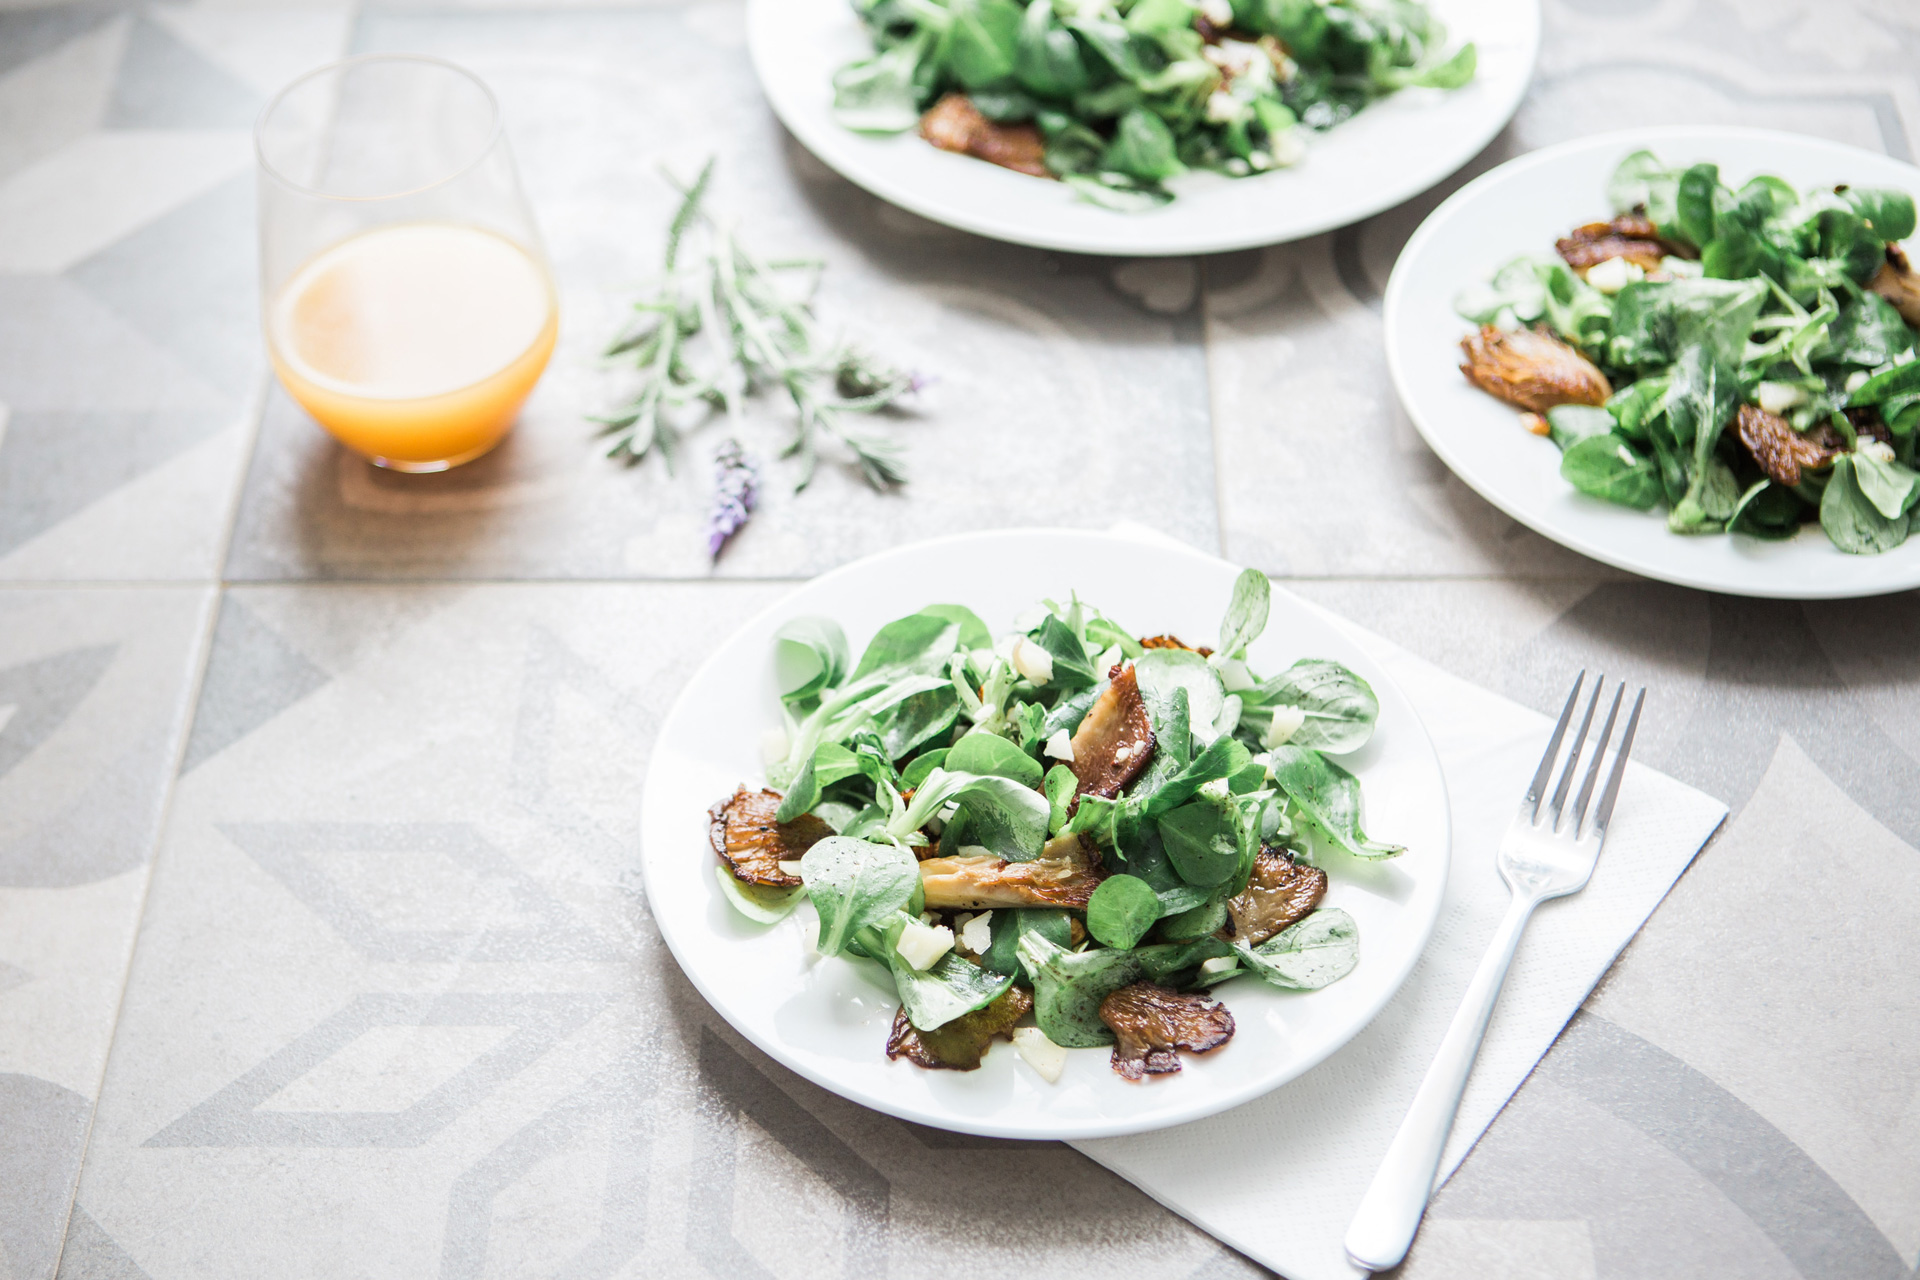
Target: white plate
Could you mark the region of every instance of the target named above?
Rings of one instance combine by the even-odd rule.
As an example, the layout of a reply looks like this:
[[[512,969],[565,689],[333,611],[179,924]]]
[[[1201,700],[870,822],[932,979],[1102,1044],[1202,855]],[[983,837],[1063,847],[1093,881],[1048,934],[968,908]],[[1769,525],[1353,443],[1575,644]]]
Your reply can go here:
[[[847,178],[882,198],[927,218],[980,235],[1043,248],[1114,255],[1163,256],[1233,250],[1293,240],[1360,220],[1424,191],[1471,159],[1506,125],[1524,94],[1538,50],[1539,0],[1432,0],[1454,41],[1475,41],[1479,60],[1475,81],[1457,91],[1408,90],[1382,100],[1327,133],[1311,137],[1308,157],[1292,169],[1236,180],[1201,174],[1182,181],[1177,199],[1160,210],[1134,214],[1104,210],[1077,198],[1068,186],[935,149],[913,133],[882,137],[852,133],[832,119],[832,76],[842,65],[871,53],[872,45],[846,0],[749,0],[748,35],[756,72],[778,117],[810,151]]]
[[[808,904],[771,928],[749,924],[724,903],[714,878],[706,809],[741,783],[761,785],[760,734],[779,719],[769,656],[772,633],[786,619],[812,613],[838,619],[857,653],[879,625],[930,603],[966,603],[998,634],[1042,597],[1065,599],[1070,590],[1143,635],[1169,631],[1199,643],[1215,634],[1237,570],[1222,561],[1180,547],[1082,531],[1007,531],[958,536],[907,546],[852,564],[814,580],[745,625],[697,671],[661,727],[643,794],[642,867],[650,909],[675,957],[698,989],[739,1032],[781,1063],[826,1089],[894,1116],[946,1129],[1011,1138],[1060,1139],[1129,1134],[1196,1119],[1262,1095],[1316,1065],[1364,1027],[1403,983],[1431,933],[1440,905],[1448,863],[1449,817],[1441,771],[1431,743],[1405,696],[1353,640],[1293,598],[1276,593],[1268,631],[1250,650],[1254,668],[1271,673],[1304,656],[1336,657],[1370,680],[1382,703],[1376,737],[1344,762],[1364,781],[1368,833],[1409,847],[1392,862],[1333,867],[1326,903],[1349,910],[1359,925],[1361,962],[1352,974],[1318,993],[1287,993],[1245,978],[1218,989],[1238,1024],[1233,1041],[1169,1077],[1131,1085],[1111,1071],[1107,1049],[1073,1051],[1061,1082],[1049,1086],[1001,1041],[974,1072],[931,1071],[885,1058],[884,1046],[897,1004],[889,983],[865,964],[813,952],[816,917]]]
[[[1775,173],[1801,189],[1844,182],[1901,188],[1920,195],[1920,169],[1878,154],[1807,136],[1747,128],[1678,126],[1624,131],[1554,146],[1508,162],[1466,185],[1432,213],[1410,239],[1389,280],[1384,307],[1387,359],[1395,386],[1415,425],[1441,459],[1472,488],[1513,518],[1577,552],[1622,569],[1680,585],[1747,596],[1806,599],[1859,597],[1920,587],[1920,538],[1878,557],[1840,553],[1815,523],[1790,540],[1775,543],[1739,536],[1682,536],[1667,532],[1664,509],[1641,513],[1579,493],[1559,476],[1559,450],[1517,428],[1515,409],[1474,388],[1459,371],[1459,339],[1474,329],[1452,307],[1460,292],[1521,254],[1552,255],[1555,240],[1577,225],[1611,215],[1604,187],[1621,158],[1646,147],[1671,164],[1713,161],[1736,187],[1757,173]]]

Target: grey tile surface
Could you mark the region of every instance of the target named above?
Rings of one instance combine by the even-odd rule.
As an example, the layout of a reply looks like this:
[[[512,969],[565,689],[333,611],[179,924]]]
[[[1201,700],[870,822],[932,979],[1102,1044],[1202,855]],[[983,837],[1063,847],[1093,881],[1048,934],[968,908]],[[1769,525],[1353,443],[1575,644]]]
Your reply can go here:
[[[1904,0],[1548,0],[1540,73],[1514,124],[1452,181],[1357,227],[1283,248],[1206,260],[1119,263],[994,246],[890,209],[828,174],[777,128],[750,80],[736,2],[55,5],[0,5],[0,1277],[695,1275],[1261,1273],[1067,1148],[956,1137],[870,1114],[789,1075],[722,1026],[665,955],[631,871],[637,789],[657,723],[697,656],[781,586],[711,582],[697,541],[718,427],[691,438],[677,474],[607,465],[582,422],[620,393],[595,351],[650,272],[671,197],[654,169],[721,157],[720,194],[765,249],[830,259],[822,310],[859,339],[939,379],[896,431],[915,471],[903,494],[872,495],[829,454],[810,493],[789,494],[777,411],[738,427],[765,465],[764,508],[717,569],[721,577],[792,580],[931,531],[1134,519],[1250,562],[1450,670],[1543,710],[1581,663],[1650,685],[1642,758],[1729,801],[1737,811],[1441,1195],[1404,1273],[1411,1280],[1910,1277],[1920,1265],[1920,964],[1910,924],[1920,907],[1920,596],[1807,606],[1732,601],[1623,578],[1528,534],[1473,496],[1426,452],[1393,399],[1380,357],[1379,296],[1400,244],[1448,191],[1513,154],[1599,129],[1682,120],[1780,125],[1911,158],[1920,150],[1920,10]],[[521,426],[497,455],[443,477],[391,477],[346,458],[265,379],[257,332],[247,122],[277,85],[348,48],[431,51],[473,66],[499,90],[565,293],[563,346]]]

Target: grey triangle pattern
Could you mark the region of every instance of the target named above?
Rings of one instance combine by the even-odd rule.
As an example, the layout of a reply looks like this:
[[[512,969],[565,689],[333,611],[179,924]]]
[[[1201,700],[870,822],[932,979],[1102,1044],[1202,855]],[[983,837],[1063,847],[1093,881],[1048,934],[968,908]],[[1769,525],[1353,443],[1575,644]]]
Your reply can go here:
[[[606,960],[618,958],[615,950],[468,823],[356,823],[288,822],[220,824],[220,830],[352,945],[372,959],[393,963]],[[517,911],[529,918],[526,923],[471,932],[389,929],[323,869],[327,852],[444,855],[478,878],[504,882]]]
[[[227,423],[224,414],[202,410],[117,411],[99,410],[60,411],[15,409],[0,442],[0,555],[7,553],[191,447]]]
[[[0,960],[0,993],[22,985],[32,980],[34,975],[24,969]]]
[[[152,855],[162,796],[160,788],[127,784],[129,778],[146,777],[158,761],[165,760],[172,733],[165,721],[150,724],[100,767],[77,796],[9,844],[0,845],[0,887],[56,888],[96,883],[141,865]]]
[[[224,393],[238,399],[246,395],[262,364],[255,253],[255,208],[252,176],[242,173],[150,223],[68,270],[66,276],[148,339],[168,351]]]
[[[181,768],[183,776],[214,755],[248,735],[330,681],[331,676],[298,651],[230,592],[222,597],[206,674]]]
[[[152,1280],[151,1276],[114,1240],[82,1206],[76,1204],[73,1208],[56,1280]]]
[[[598,1014],[610,998],[596,993],[459,993],[431,995],[375,993],[363,994],[145,1141],[146,1147],[418,1147]],[[377,1026],[512,1026],[515,1033],[403,1110],[398,1112],[262,1112],[257,1106]]]
[[[248,128],[262,105],[259,95],[185,45],[160,25],[143,16],[135,21],[105,123],[108,128],[133,129]]]
[[[26,1074],[0,1074],[0,1190],[0,1206],[0,1258],[9,1262],[15,1275],[35,1278],[52,1274],[60,1251],[62,1230],[78,1177],[91,1101],[57,1084]]]
[[[64,5],[8,11],[0,10],[0,75],[29,63],[111,20],[128,6],[124,4]]]
[[[462,1173],[451,1187],[441,1266],[441,1280],[478,1280],[487,1274],[488,1249],[497,1198],[543,1162],[574,1147],[597,1130],[611,1138],[612,1162],[602,1200],[600,1230],[569,1258],[557,1262],[553,1274],[571,1280],[597,1280],[616,1275],[646,1244],[647,1173],[653,1138],[651,1102],[661,1054],[651,1042],[634,1050],[627,1058],[542,1114]]]
[[[16,708],[0,731],[0,778],[6,775],[63,724],[94,687],[111,664],[118,647],[111,644],[72,649],[0,670],[0,705],[12,705]]]

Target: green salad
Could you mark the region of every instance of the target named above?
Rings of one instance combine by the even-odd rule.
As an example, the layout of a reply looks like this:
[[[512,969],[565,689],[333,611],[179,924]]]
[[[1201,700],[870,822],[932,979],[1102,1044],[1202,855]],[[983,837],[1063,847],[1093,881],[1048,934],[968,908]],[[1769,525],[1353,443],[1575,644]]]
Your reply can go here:
[[[1448,54],[1443,27],[1418,0],[861,0],[853,6],[874,40],[875,54],[845,66],[834,77],[836,116],[848,129],[895,134],[918,127],[932,144],[1037,176],[1062,179],[1095,203],[1128,211],[1167,202],[1166,180],[1192,169],[1239,176],[1294,163],[1304,154],[1303,130],[1328,129],[1382,96],[1412,85],[1454,89],[1471,80],[1477,59],[1471,43]]]
[[[1371,737],[1379,706],[1368,684],[1336,661],[1304,660],[1265,680],[1247,668],[1244,652],[1268,622],[1269,581],[1251,569],[1238,577],[1215,650],[1189,648],[1173,636],[1138,638],[1083,602],[1044,602],[999,639],[965,606],[933,605],[882,627],[855,663],[840,627],[827,618],[797,618],[778,629],[774,657],[785,721],[764,742],[769,788],[742,787],[712,808],[710,835],[722,894],[748,920],[772,924],[807,899],[818,917],[817,951],[887,973],[901,1003],[885,1051],[929,1068],[973,1069],[998,1037],[1049,1080],[1057,1079],[1069,1048],[1112,1046],[1112,1067],[1129,1080],[1180,1070],[1179,1052],[1208,1052],[1232,1037],[1233,1019],[1211,988],[1244,977],[1289,990],[1318,990],[1351,972],[1359,957],[1355,921],[1343,910],[1319,906],[1330,866],[1343,857],[1382,859],[1402,852],[1363,833],[1359,781],[1331,757],[1356,750]]]
[[[1527,426],[1561,448],[1561,476],[1584,493],[1643,511],[1663,506],[1672,532],[1785,539],[1816,519],[1834,545],[1851,554],[1883,553],[1906,541],[1920,486],[1913,459],[1920,416],[1920,362],[1915,361],[1920,285],[1899,243],[1915,232],[1915,199],[1903,191],[1844,186],[1803,192],[1769,174],[1732,188],[1710,162],[1672,169],[1645,150],[1623,160],[1608,186],[1615,217],[1576,228],[1557,243],[1557,258],[1518,258],[1455,304],[1480,330],[1463,340],[1464,372],[1477,386],[1526,411]]]

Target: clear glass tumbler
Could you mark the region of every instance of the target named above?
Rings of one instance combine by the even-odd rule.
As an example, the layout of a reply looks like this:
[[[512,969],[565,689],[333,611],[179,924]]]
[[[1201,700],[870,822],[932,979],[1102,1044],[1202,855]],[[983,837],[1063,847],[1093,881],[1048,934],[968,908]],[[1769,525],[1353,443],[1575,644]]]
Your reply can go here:
[[[286,391],[342,443],[383,467],[419,472],[443,470],[484,454],[506,434],[551,356],[558,332],[557,299],[543,248],[508,147],[495,97],[480,79],[453,64],[423,56],[374,54],[355,57],[309,73],[289,85],[268,106],[256,127],[264,323],[271,361]]]

